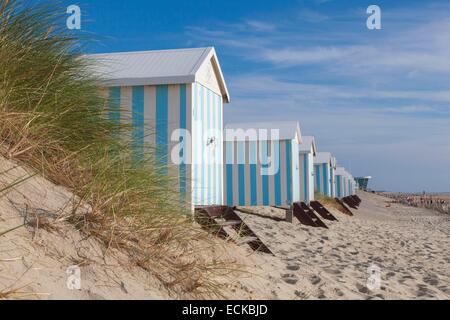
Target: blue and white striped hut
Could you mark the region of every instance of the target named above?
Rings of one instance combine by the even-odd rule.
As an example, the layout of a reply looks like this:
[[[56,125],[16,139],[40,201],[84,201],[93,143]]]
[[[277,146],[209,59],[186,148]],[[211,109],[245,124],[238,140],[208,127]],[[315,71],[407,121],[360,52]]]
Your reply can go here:
[[[299,146],[300,182],[300,201],[308,203],[315,200],[314,199],[314,157],[316,154],[316,147],[315,138],[312,136],[302,136],[302,142]]]
[[[323,195],[331,197],[332,195],[331,176],[332,158],[331,153],[327,152],[318,152],[314,158],[315,178],[315,191]]]
[[[351,177],[350,172],[349,174],[347,170],[346,172],[345,189],[345,195],[346,197],[350,195],[351,195]]]
[[[225,143],[224,150],[225,176],[224,180],[225,204],[229,206],[288,206],[300,201],[299,164],[299,153],[298,146],[302,141],[301,131],[298,122],[286,121],[288,122],[271,122],[237,123],[225,125]]]
[[[192,206],[201,205],[218,205],[223,203],[223,168],[220,161],[211,161],[207,159],[223,159],[223,104],[231,101],[214,47],[202,48],[118,53],[99,54],[86,56],[94,63],[97,73],[105,79],[106,94],[109,98],[109,114],[112,121],[131,122],[133,127],[133,143],[137,159],[142,158],[145,152],[144,144],[156,147],[157,159],[167,170],[163,169],[168,174],[176,178],[176,186]],[[147,135],[143,129],[148,126],[154,130],[154,134]],[[121,115],[119,110],[124,110],[125,115]]]
[[[336,193],[336,197],[341,198],[356,194],[356,184],[355,180],[351,174],[346,170],[342,167],[337,167],[336,172],[336,187],[337,185]]]
[[[347,173],[343,167],[337,167],[336,170],[336,197],[339,198],[344,198],[346,195],[347,175]]]

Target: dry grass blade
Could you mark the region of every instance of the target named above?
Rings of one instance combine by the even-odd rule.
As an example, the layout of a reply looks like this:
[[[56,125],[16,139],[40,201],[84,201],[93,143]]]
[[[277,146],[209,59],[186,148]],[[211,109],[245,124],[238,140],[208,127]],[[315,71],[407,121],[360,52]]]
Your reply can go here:
[[[0,291],[0,300],[22,299],[28,299],[31,297],[38,298],[41,296],[45,296],[50,294],[46,293],[39,293],[22,291],[23,288],[20,288],[16,289],[10,289],[2,291]]]
[[[5,235],[18,229],[22,227],[24,227],[24,225],[21,225],[17,226],[8,230],[4,231],[1,231],[0,233],[0,237]]]
[[[29,179],[36,175],[37,174],[33,174],[17,180],[12,183],[7,185],[7,186],[0,188],[0,194],[4,193],[6,191],[10,190],[24,182]]]

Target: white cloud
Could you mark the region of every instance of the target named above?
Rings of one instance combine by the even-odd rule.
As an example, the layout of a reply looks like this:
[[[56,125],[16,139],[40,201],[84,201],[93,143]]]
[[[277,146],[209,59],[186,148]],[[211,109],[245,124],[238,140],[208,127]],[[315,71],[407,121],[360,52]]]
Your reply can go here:
[[[316,11],[304,8],[300,10],[298,16],[299,19],[302,20],[309,22],[317,23],[325,21],[329,19],[330,18],[326,15]]]
[[[247,22],[246,20],[246,25],[250,27],[255,31],[260,32],[270,32],[276,30],[276,26],[274,24],[263,21],[253,20],[248,20]]]

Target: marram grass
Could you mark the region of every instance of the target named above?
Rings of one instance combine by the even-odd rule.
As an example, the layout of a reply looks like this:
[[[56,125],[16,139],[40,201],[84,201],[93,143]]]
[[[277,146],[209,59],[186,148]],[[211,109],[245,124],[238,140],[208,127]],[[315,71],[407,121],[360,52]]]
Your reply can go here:
[[[100,92],[101,83],[90,71],[90,66],[82,57],[80,39],[65,29],[61,13],[61,7],[45,4],[33,6],[26,2],[0,0],[0,155],[26,165],[53,182],[69,189],[76,195],[74,209],[66,219],[71,222],[80,230],[103,241],[107,246],[126,251],[136,264],[148,270],[161,280],[172,291],[182,295],[186,294],[212,296],[220,294],[220,285],[214,281],[216,273],[229,268],[225,262],[200,258],[198,252],[217,243],[185,218],[185,205],[181,203],[179,194],[170,188],[172,184],[168,177],[160,175],[152,160],[151,153],[137,165],[133,161],[130,126],[110,123],[106,116],[105,101]]]

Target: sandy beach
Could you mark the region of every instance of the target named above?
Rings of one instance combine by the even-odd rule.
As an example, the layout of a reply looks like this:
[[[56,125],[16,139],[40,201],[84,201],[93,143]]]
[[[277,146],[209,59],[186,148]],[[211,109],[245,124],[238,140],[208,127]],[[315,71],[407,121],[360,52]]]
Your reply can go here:
[[[325,221],[329,229],[305,227],[296,223],[276,222],[272,219],[241,213],[242,218],[251,226],[270,248],[275,253],[275,257],[264,257],[266,262],[262,267],[270,276],[276,289],[276,284],[282,281],[290,285],[289,291],[284,286],[278,290],[273,290],[271,298],[289,299],[294,298],[305,299],[450,299],[450,216],[438,213],[425,209],[413,208],[390,203],[390,199],[373,194],[362,192],[358,194],[363,201],[359,209],[353,211],[355,215],[350,217],[329,208],[340,221],[336,222]],[[380,288],[372,291],[367,288],[368,268],[373,265],[380,269]],[[260,208],[258,214],[275,217],[284,215],[282,210]]]
[[[424,209],[414,208],[392,203],[390,199],[373,194],[361,192],[362,204],[352,218],[332,208],[328,208],[339,221],[325,221],[329,229],[307,227],[296,222],[291,224],[280,220],[284,218],[285,211],[273,208],[251,208],[256,214],[238,213],[241,217],[265,243],[275,255],[256,253],[246,245],[238,246],[229,242],[217,248],[215,255],[235,261],[244,272],[228,278],[218,279],[222,284],[226,298],[235,299],[450,299],[450,216]],[[34,226],[31,220],[26,226],[1,236],[0,247],[0,293],[15,291],[7,298],[58,299],[172,299],[181,297],[169,294],[159,281],[139,267],[131,265],[126,255],[116,251],[109,251],[95,239],[84,237],[69,224],[56,221],[53,229],[51,225]],[[67,200],[73,196],[66,190],[36,176],[20,184],[0,199],[0,230],[5,231],[22,224],[25,219],[32,220],[35,214],[47,215],[67,209]],[[67,266],[79,265],[82,273],[82,290],[67,290]],[[26,175],[25,170],[19,167],[11,170],[12,164],[3,160],[1,170],[9,173],[2,176],[3,185]],[[370,291],[367,286],[368,268],[374,265],[380,270],[379,288]]]

